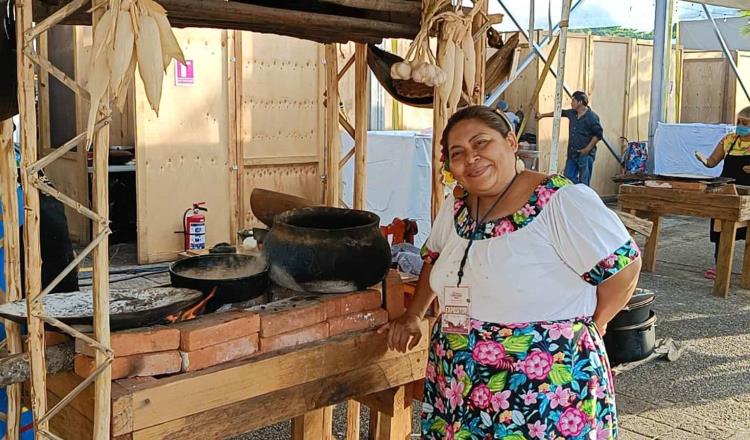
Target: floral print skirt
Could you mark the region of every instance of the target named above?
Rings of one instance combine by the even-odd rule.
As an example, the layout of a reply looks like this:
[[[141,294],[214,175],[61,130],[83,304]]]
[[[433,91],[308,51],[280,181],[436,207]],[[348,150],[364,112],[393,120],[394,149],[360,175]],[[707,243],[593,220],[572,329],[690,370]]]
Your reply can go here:
[[[426,375],[421,425],[423,439],[470,440],[500,439],[505,440],[560,439],[583,440],[608,440],[617,438],[617,421],[612,378],[603,342],[590,317],[575,320],[518,324],[498,324],[473,320],[469,335],[444,334],[438,321],[433,332]]]

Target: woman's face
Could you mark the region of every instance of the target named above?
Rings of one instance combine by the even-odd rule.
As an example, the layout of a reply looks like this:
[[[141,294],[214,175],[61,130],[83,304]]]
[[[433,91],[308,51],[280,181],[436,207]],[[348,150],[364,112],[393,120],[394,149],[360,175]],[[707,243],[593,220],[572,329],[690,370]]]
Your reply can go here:
[[[737,125],[743,125],[747,127],[750,127],[750,118],[742,117],[743,116],[738,116],[737,123]]]
[[[479,120],[471,119],[462,121],[454,125],[448,136],[448,145],[449,169],[458,182],[469,193],[481,196],[489,196],[499,194],[507,185],[515,174],[515,153],[518,147],[516,138],[512,131],[504,138],[500,132],[492,129]]]

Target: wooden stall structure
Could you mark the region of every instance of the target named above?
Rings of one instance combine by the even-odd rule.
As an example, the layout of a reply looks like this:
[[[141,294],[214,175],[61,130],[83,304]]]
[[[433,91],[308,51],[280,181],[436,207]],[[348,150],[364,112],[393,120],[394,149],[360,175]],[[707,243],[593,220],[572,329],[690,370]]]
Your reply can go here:
[[[648,121],[653,44],[649,41],[617,37],[606,37],[569,33],[565,69],[565,83],[573,90],[583,90],[589,95],[591,107],[600,117],[604,130],[605,137],[615,149],[624,146],[623,137],[631,141],[646,141],[648,134]],[[525,69],[502,95],[513,110],[519,109],[531,117],[527,124],[527,131],[536,134],[540,171],[548,173],[552,138],[552,121],[548,119],[537,121],[533,119],[534,111],[544,113],[554,111],[555,79],[551,74],[547,76],[535,98],[535,87],[545,71],[545,63],[538,59]],[[617,184],[611,181],[611,177],[621,173],[621,167],[615,159],[600,142],[592,179],[592,186],[601,196],[613,196],[617,194]],[[681,52],[679,48],[674,50],[670,76],[676,85],[670,96],[668,114],[670,120],[676,120],[676,103],[680,80]],[[566,156],[567,130],[563,129],[560,133],[561,147],[558,151],[558,170],[562,170]],[[522,59],[530,52],[528,43],[522,43],[520,47]],[[552,44],[541,49],[548,57],[552,51]],[[557,57],[550,63],[553,70],[557,68]],[[545,34],[538,32],[536,38],[537,42]]]
[[[735,233],[738,227],[745,227],[750,220],[750,189],[729,184],[716,191],[698,191],[630,185],[620,186],[619,201],[622,210],[653,221],[653,227],[643,253],[643,270],[653,272],[655,268],[661,218],[665,215],[683,215],[715,219],[717,227],[721,232],[715,282],[713,291],[716,296],[728,297],[735,246]],[[750,245],[746,242],[744,254],[741,284],[743,288],[750,288]]]
[[[731,124],[735,123],[736,114],[743,108],[749,106],[750,102],[742,91],[739,82],[722,52],[686,51],[683,56],[680,111],[679,122],[691,123],[689,122],[716,124],[720,123]],[[732,56],[743,78],[750,78],[750,52],[733,51]]]

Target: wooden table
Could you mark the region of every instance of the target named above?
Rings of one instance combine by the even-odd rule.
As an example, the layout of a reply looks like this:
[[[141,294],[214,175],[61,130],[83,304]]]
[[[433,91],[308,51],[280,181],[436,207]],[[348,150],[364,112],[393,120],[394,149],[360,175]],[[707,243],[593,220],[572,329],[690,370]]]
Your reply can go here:
[[[715,191],[697,191],[668,188],[657,188],[635,185],[621,185],[618,199],[622,209],[653,221],[653,228],[643,253],[643,270],[650,272],[655,270],[658,240],[662,216],[667,214],[682,215],[715,219],[721,230],[715,282],[713,291],[715,295],[728,297],[735,246],[735,234],[738,227],[746,226],[750,220],[750,188],[727,185]],[[746,289],[750,289],[750,241],[745,241],[741,286]]]
[[[429,342],[426,337],[410,352],[403,354],[387,350],[385,336],[369,331],[346,335],[283,351],[265,354],[192,373],[185,373],[163,378],[128,379],[112,382],[112,438],[119,440],[164,439],[222,439],[291,419],[294,440],[326,440],[331,438],[332,405],[353,399],[369,406],[376,421],[372,438],[379,440],[405,440],[411,433],[412,384],[424,378]],[[89,387],[50,421],[51,430],[65,440],[92,439],[93,387]],[[81,378],[69,372],[47,376],[48,396],[52,405],[81,382]],[[359,417],[355,417],[357,428],[348,438],[358,438]],[[429,322],[423,321],[425,335],[429,330]]]

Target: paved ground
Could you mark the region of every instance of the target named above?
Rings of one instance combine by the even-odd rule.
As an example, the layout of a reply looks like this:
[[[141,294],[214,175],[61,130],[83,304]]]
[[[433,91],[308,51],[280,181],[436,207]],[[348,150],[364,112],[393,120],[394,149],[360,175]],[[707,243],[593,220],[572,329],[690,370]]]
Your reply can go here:
[[[702,278],[702,273],[712,262],[713,248],[707,238],[708,222],[698,219],[674,217],[666,220],[663,228],[656,273],[642,275],[639,287],[654,290],[657,295],[657,338],[670,337],[688,347],[677,362],[655,361],[617,376],[616,381],[622,440],[667,439],[679,440],[718,439],[750,440],[750,292],[739,288],[742,243],[738,246],[732,292],[728,299],[712,297],[712,283]],[[282,440],[291,438],[289,422],[241,436],[234,440]],[[335,412],[334,437],[344,439],[346,410],[341,405]],[[367,433],[367,414],[363,410],[362,439]],[[165,281],[163,274],[150,277],[154,284]],[[128,249],[120,249],[118,257],[125,262]]]

